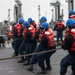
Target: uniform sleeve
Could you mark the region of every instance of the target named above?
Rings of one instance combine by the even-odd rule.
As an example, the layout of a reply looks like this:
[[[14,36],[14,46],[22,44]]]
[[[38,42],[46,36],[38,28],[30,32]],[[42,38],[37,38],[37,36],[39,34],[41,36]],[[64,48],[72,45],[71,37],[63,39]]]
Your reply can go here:
[[[74,40],[72,36],[71,35],[67,35],[65,38],[65,41],[63,42],[61,47],[65,50],[69,50],[70,49],[72,44]]]
[[[56,24],[53,30],[55,31],[57,28],[57,24]]]
[[[17,31],[16,28],[13,28],[12,32],[14,37],[17,35]]]
[[[41,43],[40,44],[43,48],[47,47],[48,39],[46,37],[42,37]]]
[[[63,24],[63,30],[67,29],[66,28],[65,24],[64,26]]]
[[[26,38],[23,40],[27,43],[31,43],[32,42],[31,37],[31,33],[29,32],[26,33]]]
[[[40,30],[40,28],[36,33],[33,39],[34,39],[34,40],[39,38]]]
[[[31,38],[31,33],[30,32],[26,32],[26,38],[29,39]]]

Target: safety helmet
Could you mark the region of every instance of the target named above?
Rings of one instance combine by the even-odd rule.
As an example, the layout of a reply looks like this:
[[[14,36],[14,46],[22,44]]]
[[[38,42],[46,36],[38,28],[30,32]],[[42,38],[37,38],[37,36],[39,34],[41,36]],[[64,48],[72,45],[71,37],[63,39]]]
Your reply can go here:
[[[48,28],[48,23],[47,22],[43,22],[42,24],[41,22],[40,28]]]
[[[60,18],[57,20],[60,22],[63,20]]]
[[[74,24],[75,24],[75,20],[74,20],[70,18],[69,18],[66,23],[66,26],[70,26]]]
[[[11,21],[10,24],[12,26],[16,25],[18,23],[14,21]]]
[[[47,21],[47,18],[44,16],[43,15],[40,19],[40,21]]]
[[[75,11],[74,10],[70,10],[69,15],[71,15],[75,14]]]
[[[32,22],[33,21],[32,18],[28,18],[28,22]]]
[[[23,24],[24,20],[23,18],[20,18],[18,22],[21,24]]]
[[[27,21],[26,20],[23,24],[25,28],[26,27],[30,26],[30,23]]]

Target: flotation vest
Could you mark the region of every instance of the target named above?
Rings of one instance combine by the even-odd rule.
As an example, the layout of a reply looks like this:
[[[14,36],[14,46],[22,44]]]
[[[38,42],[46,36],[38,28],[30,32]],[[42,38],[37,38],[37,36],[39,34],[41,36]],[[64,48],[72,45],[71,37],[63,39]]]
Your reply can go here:
[[[32,39],[35,35],[36,30],[34,26],[32,25],[30,25],[27,30],[25,27],[23,34],[24,39],[26,36],[26,32],[30,32],[31,34]]]
[[[37,26],[36,22],[34,21],[32,21],[31,24],[32,25],[36,28]]]
[[[75,32],[73,32],[69,30],[66,34],[65,36],[67,36],[69,34],[73,36],[74,40],[74,41],[70,49],[70,50],[75,51]]]
[[[16,28],[17,32],[17,35],[20,36],[20,33],[22,26],[21,24],[17,24],[13,27]]]
[[[61,22],[57,22],[57,28],[63,28],[63,23]]]
[[[48,43],[47,46],[51,46],[50,47],[54,46],[54,36],[55,36],[53,31],[49,28],[48,29],[48,30],[44,32],[46,33],[40,33],[39,38],[40,43],[41,41],[43,36],[44,36],[48,39]]]
[[[74,20],[75,20],[75,14],[68,17],[71,18]]]
[[[10,31],[5,34],[8,36],[13,36],[13,33]]]
[[[66,29],[65,31],[65,35],[66,37],[68,33],[69,35],[70,30],[68,29]]]

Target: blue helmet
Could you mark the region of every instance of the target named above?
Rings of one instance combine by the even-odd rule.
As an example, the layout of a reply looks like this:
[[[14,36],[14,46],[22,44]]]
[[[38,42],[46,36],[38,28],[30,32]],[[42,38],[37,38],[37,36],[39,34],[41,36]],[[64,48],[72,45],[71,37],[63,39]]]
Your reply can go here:
[[[41,17],[40,21],[47,21],[47,19],[44,15],[43,17]]]
[[[70,26],[74,24],[75,24],[75,20],[74,20],[70,18],[70,19],[67,20],[66,25],[66,26]]]
[[[43,22],[42,24],[41,22],[40,28],[48,28],[48,23],[47,22]]]
[[[28,18],[28,22],[32,22],[33,21],[32,18]]]
[[[18,22],[21,24],[25,23],[24,22],[24,19],[22,18],[20,18]]]
[[[23,24],[25,28],[26,27],[30,26],[30,23],[27,21],[26,20]]]
[[[74,10],[70,10],[69,15],[71,15],[75,14],[75,11]]]

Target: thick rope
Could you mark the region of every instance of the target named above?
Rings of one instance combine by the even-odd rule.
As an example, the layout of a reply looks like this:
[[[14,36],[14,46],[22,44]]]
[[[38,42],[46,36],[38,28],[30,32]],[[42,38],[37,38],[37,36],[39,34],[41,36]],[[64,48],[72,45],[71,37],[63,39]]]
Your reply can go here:
[[[9,59],[20,58],[24,56],[29,56],[39,54],[41,54],[54,51],[62,49],[60,48],[62,47],[59,48],[50,50],[39,52],[32,53],[23,55],[18,56],[14,56],[2,58],[0,58],[0,60],[8,60]]]

